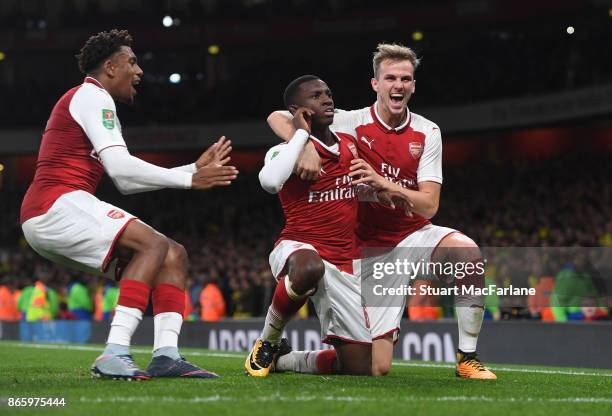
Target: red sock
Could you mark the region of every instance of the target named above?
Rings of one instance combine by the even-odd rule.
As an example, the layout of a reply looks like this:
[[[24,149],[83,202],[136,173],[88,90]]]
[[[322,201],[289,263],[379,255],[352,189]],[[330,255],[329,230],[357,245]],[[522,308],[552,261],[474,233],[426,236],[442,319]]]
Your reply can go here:
[[[119,284],[119,289],[120,289],[118,301],[118,305],[139,309],[143,314],[147,307],[149,298],[150,288],[148,284],[136,280],[126,279],[122,279]]]
[[[153,314],[155,315],[166,312],[174,312],[178,313],[182,316],[185,310],[185,295],[182,289],[174,285],[162,283],[154,287],[152,295],[153,309]]]
[[[323,350],[318,352],[316,358],[315,363],[317,371],[317,374],[333,374],[335,365],[334,364],[337,358],[336,350],[332,349],[327,350]]]
[[[272,305],[276,313],[285,319],[289,319],[295,315],[300,308],[307,302],[308,297],[306,296],[296,300],[293,299],[288,295],[285,284],[285,278],[281,278],[278,282],[272,300]]]

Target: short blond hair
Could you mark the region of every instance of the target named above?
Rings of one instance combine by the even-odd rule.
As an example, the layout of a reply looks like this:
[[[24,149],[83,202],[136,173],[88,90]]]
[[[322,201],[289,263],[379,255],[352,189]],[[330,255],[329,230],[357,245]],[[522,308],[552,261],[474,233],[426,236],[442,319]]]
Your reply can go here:
[[[420,63],[420,60],[411,48],[398,44],[379,43],[373,55],[373,66],[374,78],[378,79],[379,71],[381,63],[385,60],[400,61],[409,60],[413,66],[415,70]]]

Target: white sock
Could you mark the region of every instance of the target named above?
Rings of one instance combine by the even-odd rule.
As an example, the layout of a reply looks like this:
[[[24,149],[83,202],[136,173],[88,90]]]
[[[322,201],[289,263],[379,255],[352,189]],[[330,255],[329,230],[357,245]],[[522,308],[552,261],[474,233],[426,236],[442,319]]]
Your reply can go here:
[[[289,353],[280,357],[279,358],[276,365],[276,371],[291,371],[299,373],[316,374],[318,373],[316,362],[317,354],[321,351],[292,351]]]
[[[459,340],[458,349],[466,353],[475,352],[476,350],[478,338],[480,332],[484,314],[484,308],[471,306],[469,307],[456,307],[458,323]]]
[[[154,351],[164,347],[171,347],[178,348],[178,337],[182,326],[183,318],[181,314],[174,312],[163,312],[154,316],[154,345],[153,349]]]
[[[260,336],[260,339],[269,341],[271,344],[275,345],[279,344],[285,327],[288,322],[280,316],[275,310],[273,304],[269,306],[264,325],[262,332]]]
[[[115,344],[125,346],[130,346],[132,336],[142,318],[143,313],[139,309],[118,305],[115,310],[115,314],[111,323],[111,327],[107,341],[107,344]]]
[[[286,318],[281,316],[281,314],[276,311],[273,302],[269,307],[265,320],[264,326],[261,334],[260,339],[269,341],[271,344],[275,345],[279,344],[285,327],[291,318],[292,317]],[[284,277],[284,280],[286,292],[288,297],[296,301],[308,296],[307,294],[301,296],[294,292],[290,281],[288,275]]]

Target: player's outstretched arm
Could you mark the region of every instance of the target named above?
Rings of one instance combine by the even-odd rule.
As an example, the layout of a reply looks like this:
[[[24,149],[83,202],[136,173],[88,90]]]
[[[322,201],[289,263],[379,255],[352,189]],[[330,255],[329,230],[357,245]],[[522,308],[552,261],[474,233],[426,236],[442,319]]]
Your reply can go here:
[[[384,178],[372,169],[373,168],[362,159],[353,159],[351,164],[349,176],[354,177],[353,184],[357,185],[362,183],[367,184],[382,191],[389,192],[392,194],[400,194],[408,199],[412,204],[411,211],[429,219],[433,217],[437,212],[439,205],[439,201],[441,185],[439,183],[427,181],[419,182],[419,191],[406,189]]]
[[[130,194],[166,188],[187,189],[206,189],[216,185],[217,181],[225,182],[231,177],[235,178],[237,172],[235,167],[222,166],[210,168],[203,173],[199,173],[202,169],[192,173],[180,170],[163,168],[149,163],[131,155],[125,146],[114,146],[103,149],[99,154],[104,168],[122,194]],[[204,184],[196,179],[205,176]],[[210,183],[209,178],[214,178],[212,186]]]
[[[191,188],[192,173],[180,170],[163,168],[149,163],[131,155],[125,146],[113,146],[103,149],[99,154],[100,158],[105,170],[121,193],[128,194],[150,191],[165,188],[187,189]]]
[[[303,180],[315,180],[319,177],[321,169],[321,159],[313,144],[309,141],[299,156],[295,172]],[[269,126],[277,136],[285,141],[290,141],[297,130],[293,122],[293,115],[288,111],[275,111],[268,116],[267,121]]]

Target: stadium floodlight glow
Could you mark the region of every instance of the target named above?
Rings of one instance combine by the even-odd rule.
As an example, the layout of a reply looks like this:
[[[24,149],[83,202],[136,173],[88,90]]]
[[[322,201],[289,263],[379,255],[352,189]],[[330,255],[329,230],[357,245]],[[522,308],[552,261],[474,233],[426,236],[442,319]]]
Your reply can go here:
[[[0,61],[4,60],[6,57],[5,53],[0,51]]]
[[[173,84],[176,84],[180,83],[181,79],[181,75],[178,73],[174,73],[169,76],[169,82]]]
[[[412,39],[415,41],[420,41],[422,40],[424,35],[423,34],[421,31],[416,31],[412,33]]]
[[[575,28],[572,26],[568,26],[566,30],[567,33],[571,35],[575,32]]]
[[[166,27],[170,27],[173,25],[174,21],[172,17],[167,15],[163,17],[162,22],[163,26]]]
[[[0,172],[1,174],[4,170],[4,165],[0,163]]]
[[[220,48],[219,46],[215,44],[210,44],[208,48],[208,53],[212,55],[216,55],[220,52]]]
[[[612,17],[612,9],[611,7],[608,11],[609,17]]]

